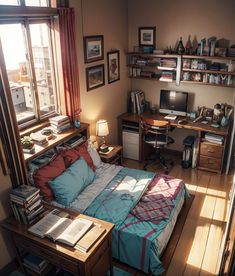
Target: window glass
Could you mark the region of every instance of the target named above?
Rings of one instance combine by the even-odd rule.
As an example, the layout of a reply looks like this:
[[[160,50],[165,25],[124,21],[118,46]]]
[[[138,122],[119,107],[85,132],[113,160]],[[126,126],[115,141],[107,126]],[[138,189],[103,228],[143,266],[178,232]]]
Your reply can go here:
[[[48,4],[49,1],[45,0],[25,0],[25,5],[28,6],[35,6],[42,7],[46,7],[50,6]]]
[[[19,1],[17,0],[0,0],[0,5],[19,5]]]
[[[40,109],[40,116],[44,115],[52,111],[55,111],[55,98],[56,100],[55,94],[53,73],[52,66],[52,56],[50,44],[50,34],[49,36],[50,29],[46,23],[42,23],[38,24],[30,24],[30,31],[32,48],[34,64],[38,93]]]
[[[22,24],[8,24],[0,25],[0,35],[3,51],[11,92],[13,103],[15,110],[18,123],[22,123],[31,119],[35,117],[34,109],[34,105],[32,101],[33,96],[32,93],[32,87],[31,74],[29,64],[27,57],[26,47],[24,37],[24,30]],[[17,50],[15,49],[17,44]]]

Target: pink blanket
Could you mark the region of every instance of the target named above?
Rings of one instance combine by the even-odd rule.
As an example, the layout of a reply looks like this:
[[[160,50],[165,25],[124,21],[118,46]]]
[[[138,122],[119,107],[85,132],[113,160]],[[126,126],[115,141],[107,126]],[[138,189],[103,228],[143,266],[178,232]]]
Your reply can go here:
[[[170,216],[171,212],[174,207],[174,200],[184,184],[181,179],[177,179],[167,175],[156,175],[152,182],[150,184],[147,191],[145,192],[143,196],[139,202],[132,211],[132,214],[137,217],[142,221],[150,221],[155,224],[159,224],[161,220],[167,220]]]

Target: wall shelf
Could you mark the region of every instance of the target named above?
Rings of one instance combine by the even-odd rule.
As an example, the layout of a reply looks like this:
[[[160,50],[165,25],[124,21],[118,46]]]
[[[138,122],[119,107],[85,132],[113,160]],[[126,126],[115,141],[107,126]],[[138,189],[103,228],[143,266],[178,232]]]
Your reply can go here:
[[[127,65],[129,69],[129,77],[135,79],[152,80],[156,81],[175,82],[177,86],[181,83],[208,85],[229,88],[235,88],[235,57],[205,56],[183,55],[179,55],[161,54],[129,52],[127,55]],[[222,70],[210,70],[213,65]],[[232,69],[228,70],[231,64]],[[187,66],[184,66],[186,62]]]

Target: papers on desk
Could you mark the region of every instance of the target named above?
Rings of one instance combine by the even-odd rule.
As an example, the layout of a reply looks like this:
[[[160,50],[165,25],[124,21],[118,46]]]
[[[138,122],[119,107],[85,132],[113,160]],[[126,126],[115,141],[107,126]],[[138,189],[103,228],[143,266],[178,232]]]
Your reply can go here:
[[[177,119],[177,116],[172,114],[169,114],[165,116],[164,119],[171,120],[173,121]]]

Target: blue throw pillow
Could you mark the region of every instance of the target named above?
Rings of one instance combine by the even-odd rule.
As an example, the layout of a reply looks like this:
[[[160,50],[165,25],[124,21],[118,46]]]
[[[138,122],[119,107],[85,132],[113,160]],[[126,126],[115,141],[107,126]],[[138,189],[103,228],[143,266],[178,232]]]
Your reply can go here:
[[[61,204],[66,206],[73,202],[80,192],[88,185],[93,181],[95,175],[94,173],[90,168],[82,157],[74,163],[65,171],[59,176],[57,177],[53,180],[48,182],[49,185],[53,191],[56,201]]]

